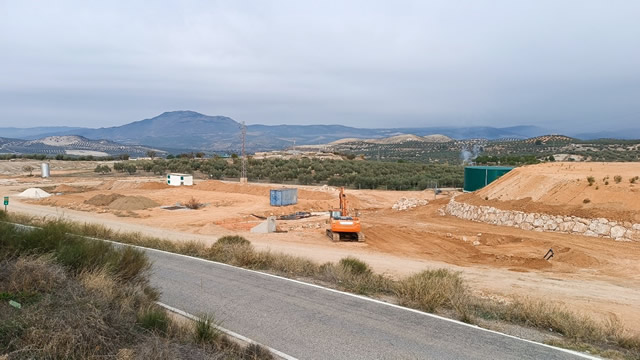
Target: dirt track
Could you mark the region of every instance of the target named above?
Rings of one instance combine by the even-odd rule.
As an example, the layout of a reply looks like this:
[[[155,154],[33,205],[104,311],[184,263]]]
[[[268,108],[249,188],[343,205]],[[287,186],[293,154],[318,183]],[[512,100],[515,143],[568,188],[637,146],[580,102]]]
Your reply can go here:
[[[155,178],[123,177],[126,181],[103,182],[101,177],[56,177],[47,182],[34,178],[0,179],[0,189],[5,194],[18,192],[30,186],[66,189],[65,194],[38,201],[17,202],[12,198],[11,210],[41,215],[62,215],[75,220],[100,223],[122,231],[137,231],[178,241],[195,240],[211,243],[219,236],[238,232],[250,239],[256,247],[309,257],[317,261],[334,261],[349,254],[362,258],[379,271],[395,276],[410,274],[424,269],[444,266],[462,271],[475,291],[493,296],[529,296],[562,301],[584,311],[603,317],[616,313],[630,328],[640,332],[640,272],[640,244],[615,242],[611,240],[563,234],[530,232],[518,229],[476,223],[438,214],[438,209],[448,201],[446,197],[434,202],[432,192],[347,191],[352,203],[361,210],[366,243],[333,243],[324,237],[324,217],[314,217],[300,221],[279,222],[279,226],[290,232],[271,234],[252,234],[247,230],[261,221],[251,215],[283,214],[303,210],[323,211],[335,205],[336,194],[333,190],[307,188],[300,191],[300,203],[294,207],[274,208],[269,206],[267,194],[270,186],[228,184],[216,182],[201,183],[191,188],[169,188]],[[85,204],[84,201],[96,195],[112,193],[146,197],[162,205],[171,205],[178,201],[186,201],[192,196],[209,205],[196,211],[152,209],[133,211],[117,211]],[[406,211],[391,210],[392,203],[404,196],[431,200],[429,205]],[[541,258],[551,246],[557,254],[550,263]],[[23,185],[24,181],[31,181],[34,185]]]

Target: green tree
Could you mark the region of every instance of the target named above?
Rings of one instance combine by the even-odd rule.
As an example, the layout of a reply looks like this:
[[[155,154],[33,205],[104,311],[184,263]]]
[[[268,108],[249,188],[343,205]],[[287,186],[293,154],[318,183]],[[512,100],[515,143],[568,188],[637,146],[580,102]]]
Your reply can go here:
[[[98,165],[94,170],[94,172],[99,173],[103,175],[108,173],[111,172],[111,168],[107,165],[106,164],[104,165]]]

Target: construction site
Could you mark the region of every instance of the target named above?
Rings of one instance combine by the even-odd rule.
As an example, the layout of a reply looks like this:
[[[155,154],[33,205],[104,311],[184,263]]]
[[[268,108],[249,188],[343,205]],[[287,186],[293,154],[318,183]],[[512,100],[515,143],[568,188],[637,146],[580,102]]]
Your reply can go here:
[[[342,189],[328,186],[296,186],[295,202],[273,205],[273,192],[284,189],[283,185],[244,183],[194,179],[193,185],[170,186],[166,176],[104,176],[89,172],[96,163],[66,163],[52,161],[50,177],[25,176],[14,170],[16,163],[1,162],[0,191],[11,199],[7,210],[38,216],[61,217],[76,221],[100,223],[120,231],[135,231],[176,241],[199,241],[209,244],[221,236],[236,234],[246,237],[257,248],[306,257],[318,262],[335,261],[349,255],[362,259],[378,272],[394,277],[440,267],[461,271],[476,294],[505,301],[514,296],[557,301],[600,319],[616,316],[632,331],[640,333],[640,227],[640,163],[549,163],[515,168],[481,189],[471,192],[456,190],[395,191]]]

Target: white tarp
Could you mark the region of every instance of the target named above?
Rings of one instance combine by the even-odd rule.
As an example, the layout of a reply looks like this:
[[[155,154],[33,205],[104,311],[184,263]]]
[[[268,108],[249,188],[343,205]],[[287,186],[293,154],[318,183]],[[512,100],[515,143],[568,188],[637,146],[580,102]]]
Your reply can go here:
[[[30,188],[17,195],[19,197],[35,199],[45,198],[50,196],[52,195],[43,190],[39,188]]]

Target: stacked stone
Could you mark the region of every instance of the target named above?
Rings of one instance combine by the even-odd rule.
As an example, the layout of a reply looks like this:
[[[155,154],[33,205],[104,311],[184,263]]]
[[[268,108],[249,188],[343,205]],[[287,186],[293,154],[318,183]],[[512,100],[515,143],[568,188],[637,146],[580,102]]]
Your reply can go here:
[[[392,206],[392,209],[400,211],[404,211],[419,206],[423,206],[428,204],[428,201],[423,199],[410,198],[406,198],[404,197],[400,199]]]
[[[611,221],[604,218],[590,219],[573,216],[559,216],[537,213],[527,213],[519,211],[503,210],[488,206],[478,206],[457,202],[452,198],[445,208],[446,213],[463,219],[503,226],[510,226],[520,228],[524,230],[569,233],[595,237],[602,237],[611,238],[617,241],[640,241],[640,224],[633,224],[629,222],[623,222]]]

